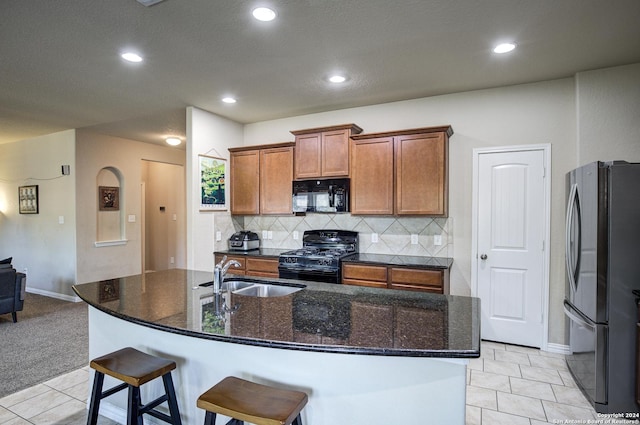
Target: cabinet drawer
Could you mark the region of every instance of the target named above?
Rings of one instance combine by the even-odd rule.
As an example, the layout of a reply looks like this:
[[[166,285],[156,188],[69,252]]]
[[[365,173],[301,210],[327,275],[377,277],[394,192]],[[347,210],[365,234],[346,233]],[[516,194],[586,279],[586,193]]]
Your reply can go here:
[[[269,278],[278,275],[278,259],[270,259],[251,257],[246,258],[246,270],[248,275],[259,276],[254,272],[263,273],[268,273]]]
[[[443,272],[439,270],[422,270],[418,269],[390,268],[391,278],[391,287],[395,289],[421,290],[430,292],[443,293]]]
[[[358,280],[367,280],[384,282],[386,287],[387,277],[387,268],[383,266],[370,266],[366,265],[344,264],[343,267],[343,279]]]
[[[246,266],[246,257],[242,256],[231,255],[227,255],[227,261],[231,260],[235,260],[239,262],[241,266],[239,267],[233,267],[233,266],[228,269],[228,273],[239,274],[243,274]],[[222,254],[215,254],[215,264],[218,264],[223,259],[224,255]]]

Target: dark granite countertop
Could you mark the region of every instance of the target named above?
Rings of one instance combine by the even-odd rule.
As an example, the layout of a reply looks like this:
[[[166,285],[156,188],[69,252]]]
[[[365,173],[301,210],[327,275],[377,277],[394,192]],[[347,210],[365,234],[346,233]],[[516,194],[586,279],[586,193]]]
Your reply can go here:
[[[268,257],[273,257],[278,258],[280,254],[292,250],[289,249],[263,248],[246,251],[224,250],[216,250],[213,254],[236,255]]]
[[[258,283],[273,283],[288,286],[305,286],[302,290],[285,296],[261,298],[228,293],[214,298],[212,288],[198,285],[210,281],[213,273],[178,269],[164,271],[77,285],[73,287],[77,295],[91,306],[119,318],[156,329],[195,337],[235,343],[287,349],[371,355],[458,358],[471,358],[480,356],[480,306],[477,298],[404,291],[281,279],[227,277],[227,281],[242,280]],[[238,309],[232,314],[216,316],[216,305],[223,303]]]
[[[361,263],[377,265],[402,266],[415,268],[444,269],[449,269],[453,263],[453,259],[444,257],[413,256],[397,255],[373,254],[366,254],[361,253],[348,256],[341,261],[344,263]]]

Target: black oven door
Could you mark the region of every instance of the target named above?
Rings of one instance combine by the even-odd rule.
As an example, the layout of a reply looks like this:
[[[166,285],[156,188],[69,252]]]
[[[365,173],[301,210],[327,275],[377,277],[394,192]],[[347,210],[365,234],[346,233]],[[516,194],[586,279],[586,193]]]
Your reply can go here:
[[[285,266],[287,267],[279,266],[279,278],[288,279],[294,279],[312,281],[337,284],[341,283],[341,276],[340,269],[321,269]]]

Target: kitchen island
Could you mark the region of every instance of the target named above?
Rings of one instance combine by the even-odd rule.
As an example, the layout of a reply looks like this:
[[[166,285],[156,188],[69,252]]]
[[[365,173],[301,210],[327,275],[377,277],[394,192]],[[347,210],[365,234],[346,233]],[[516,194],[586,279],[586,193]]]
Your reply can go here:
[[[174,378],[184,424],[201,424],[205,414],[194,405],[200,394],[226,376],[231,375],[261,383],[306,391],[310,402],[301,414],[305,425],[349,423],[354,424],[428,423],[465,424],[466,359],[480,356],[479,300],[472,298],[288,280],[226,277],[228,281],[245,279],[239,285],[274,283],[295,292],[282,296],[261,298],[228,291],[221,297],[214,297],[211,286],[199,286],[211,280],[211,273],[176,269],[73,286],[79,297],[89,304],[90,358],[127,346],[175,360],[178,365]],[[124,418],[126,395],[118,394],[104,400],[100,413],[117,420]],[[162,393],[161,381],[143,386],[143,397],[151,397]]]

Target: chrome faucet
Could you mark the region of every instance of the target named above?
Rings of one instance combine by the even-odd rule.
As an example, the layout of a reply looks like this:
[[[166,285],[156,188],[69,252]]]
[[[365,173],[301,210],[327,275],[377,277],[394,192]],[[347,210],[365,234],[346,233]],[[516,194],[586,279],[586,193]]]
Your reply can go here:
[[[227,256],[225,255],[219,263],[215,265],[214,270],[214,275],[213,294],[220,294],[225,275],[230,267],[233,266],[237,268],[242,266],[239,262],[235,260],[231,260],[227,261]]]

